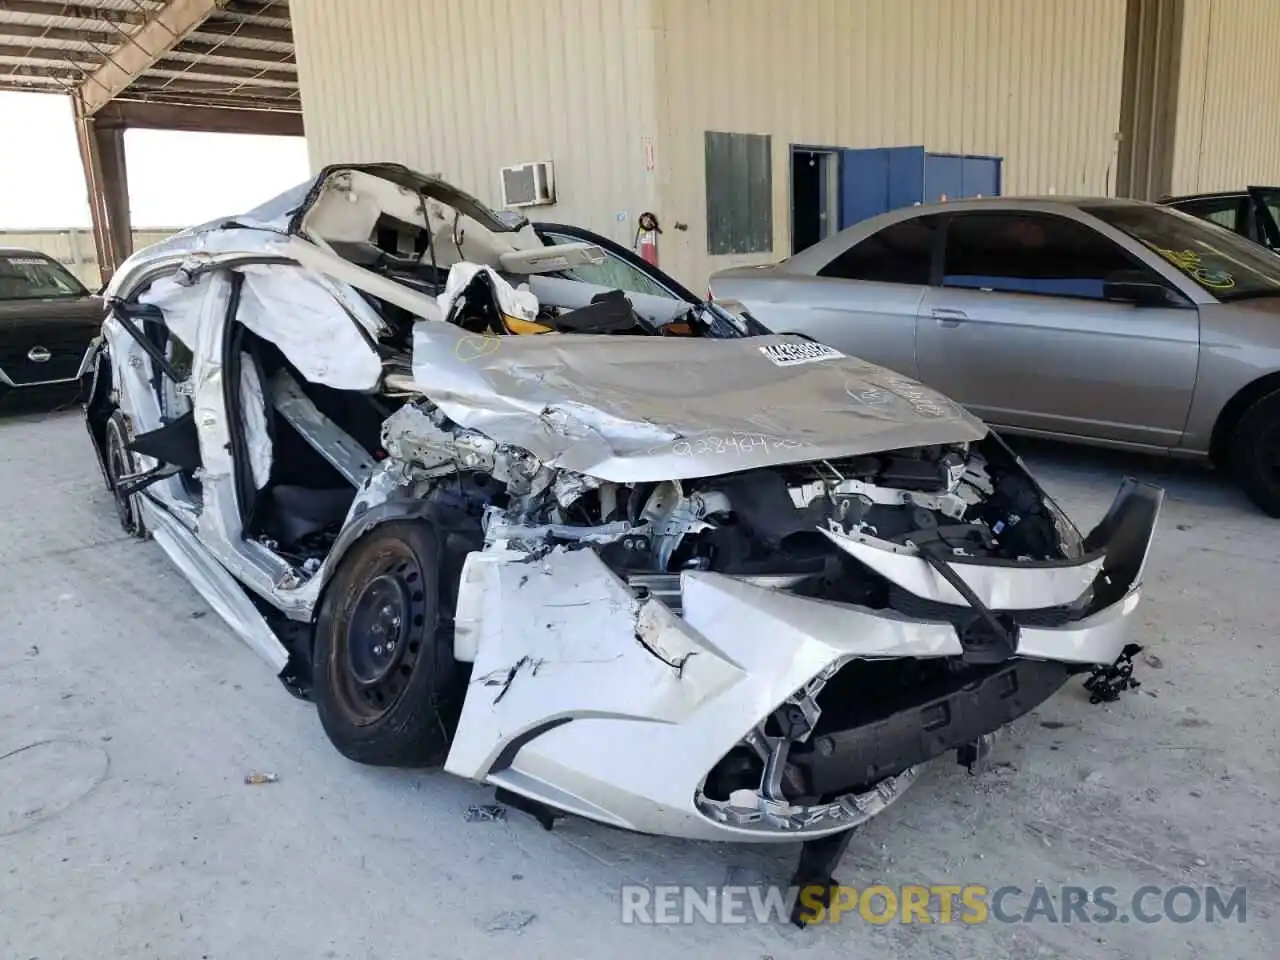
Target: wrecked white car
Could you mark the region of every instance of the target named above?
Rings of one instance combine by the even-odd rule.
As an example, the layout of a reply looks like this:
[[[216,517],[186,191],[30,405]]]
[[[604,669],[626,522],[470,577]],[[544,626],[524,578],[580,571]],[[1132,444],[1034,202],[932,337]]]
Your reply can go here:
[[[1073,674],[1121,659],[1163,493],[1128,480],[1100,526],[1083,538],[989,429],[937,392],[803,338],[767,336],[748,318],[681,294],[655,270],[648,291],[617,292],[583,278],[617,251],[581,240],[548,244],[533,224],[505,221],[447,183],[392,165],[344,165],[248,214],[195,228],[132,256],[110,282],[103,337],[86,359],[87,423],[126,530],[153,537],[222,617],[298,695],[315,700],[325,732],[344,755],[367,764],[431,765],[499,788],[511,802],[547,816],[569,813],[636,831],[727,841],[810,840],[845,833],[902,795],[922,763],[949,751],[978,752],[988,735],[1049,697]]]

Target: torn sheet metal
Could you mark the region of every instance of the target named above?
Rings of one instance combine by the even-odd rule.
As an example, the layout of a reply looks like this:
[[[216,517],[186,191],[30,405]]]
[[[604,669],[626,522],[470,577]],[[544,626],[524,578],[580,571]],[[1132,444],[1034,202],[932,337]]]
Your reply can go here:
[[[921,445],[975,441],[986,435],[986,426],[943,396],[874,365],[846,356],[781,366],[767,353],[770,347],[808,342],[799,338],[773,337],[736,340],[559,335],[494,337],[471,334],[450,324],[423,322],[414,328],[413,374],[420,389],[454,421],[504,443],[522,447],[548,465],[615,482],[657,481],[709,476],[759,467]]]
[[[400,204],[421,212],[421,198],[436,201],[473,220],[490,233],[511,233],[512,228],[479,200],[437,177],[420,173],[400,164],[383,162],[362,164],[344,163],[326,166],[308,183],[299,200],[296,187],[282,197],[264,204],[255,211],[258,216],[266,218],[271,225],[299,233],[313,214],[321,213],[325,203],[349,193],[372,192],[385,201],[389,187],[397,188],[401,195]],[[402,219],[414,223],[413,215],[403,215]],[[392,207],[391,203],[381,202],[381,209]]]
[[[203,544],[165,510],[142,497],[146,526],[155,540],[201,595],[236,634],[269,663],[278,674],[288,662],[288,654],[255,606],[238,583],[222,565],[212,558]]]
[[[382,180],[400,190],[407,205],[421,209],[421,196],[447,205],[492,233],[515,236],[510,227],[472,196],[437,178],[421,174],[398,164],[336,164],[325,168],[312,178],[241,214],[221,217],[190,227],[132,254],[114,273],[103,294],[109,299],[132,287],[140,273],[171,257],[175,264],[189,258],[212,260],[228,254],[242,255],[257,252],[265,256],[280,256],[291,235],[300,231],[303,220],[321,201],[340,193],[352,182],[381,189],[376,181]]]
[[[433,417],[416,405],[411,403],[403,406],[384,421],[381,433],[382,445],[391,457],[419,468],[430,474],[450,472],[460,465],[469,469],[491,467],[492,463],[485,463],[477,450],[469,462],[462,459],[465,454],[459,450],[454,433],[442,428]]]

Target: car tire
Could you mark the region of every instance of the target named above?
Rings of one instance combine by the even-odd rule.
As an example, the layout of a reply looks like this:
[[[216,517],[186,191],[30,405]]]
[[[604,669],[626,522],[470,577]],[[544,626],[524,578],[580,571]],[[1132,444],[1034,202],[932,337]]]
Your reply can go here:
[[[137,460],[128,447],[130,432],[125,416],[117,408],[105,422],[103,438],[103,460],[106,467],[106,477],[107,487],[115,501],[118,520],[125,533],[138,538],[146,537],[146,528],[141,515],[140,495],[124,496],[119,493],[118,486],[121,478],[137,472]]]
[[[1262,397],[1245,410],[1233,432],[1230,453],[1230,466],[1235,479],[1254,503],[1271,516],[1280,517],[1280,390]]]
[[[426,521],[392,521],[376,528],[348,549],[326,589],[317,620],[313,661],[313,695],[325,733],[338,751],[351,760],[370,765],[412,767],[437,766],[444,762],[455,723],[461,671],[453,656],[451,620],[441,612],[440,543],[435,527]]]

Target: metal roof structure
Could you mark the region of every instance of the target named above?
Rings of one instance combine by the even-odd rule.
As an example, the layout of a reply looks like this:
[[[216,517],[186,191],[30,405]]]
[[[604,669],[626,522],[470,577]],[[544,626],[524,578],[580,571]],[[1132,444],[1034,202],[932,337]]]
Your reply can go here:
[[[302,114],[289,9],[285,0],[0,0],[0,89],[67,95],[72,101],[98,259],[105,280],[132,249],[123,131],[131,127],[195,131],[303,135]],[[20,135],[8,139],[20,145]]]
[[[118,115],[126,125],[171,126],[166,123],[132,123],[128,117],[180,117],[180,111],[139,109],[138,103],[185,108],[246,110],[291,115],[292,123],[276,115],[276,125],[300,127],[301,108],[288,4],[283,0],[49,0],[0,0],[0,89],[66,94],[74,99],[79,116],[91,117],[104,110]]]

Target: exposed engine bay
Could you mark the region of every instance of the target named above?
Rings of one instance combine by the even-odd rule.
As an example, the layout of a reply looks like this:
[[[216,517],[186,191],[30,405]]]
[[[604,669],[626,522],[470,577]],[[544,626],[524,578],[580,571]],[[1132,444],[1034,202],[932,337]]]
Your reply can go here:
[[[864,535],[909,549],[935,541],[953,555],[1021,561],[1066,560],[1080,549],[1078,540],[1066,539],[1057,514],[1001,444],[983,443],[995,463],[966,443],[782,466],[702,479],[639,484],[612,483],[545,468],[526,452],[497,444],[477,432],[459,428],[425,399],[405,406],[385,421],[383,446],[393,456],[433,476],[458,475],[457,491],[471,490],[489,547],[533,551],[571,543],[593,543],[611,569],[662,598],[672,594],[661,587],[682,570],[707,570],[731,575],[785,577],[787,588],[807,595],[883,607],[891,606],[884,579],[865,575],[823,530]]]

